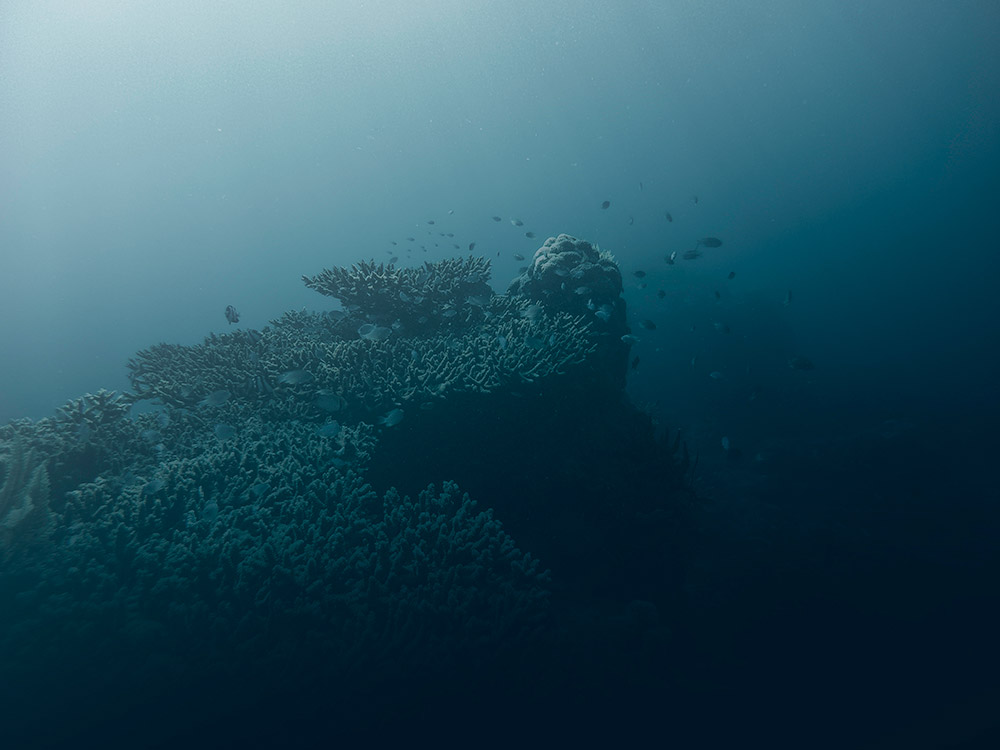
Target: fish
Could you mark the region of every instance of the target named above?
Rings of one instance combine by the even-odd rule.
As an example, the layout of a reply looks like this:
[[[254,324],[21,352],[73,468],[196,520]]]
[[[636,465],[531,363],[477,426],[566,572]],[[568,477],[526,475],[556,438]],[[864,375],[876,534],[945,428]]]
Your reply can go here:
[[[643,278],[647,275],[644,271],[640,270],[633,271],[633,275],[638,278]]]
[[[714,296],[717,300],[720,299],[721,299],[721,293],[717,290],[714,291]]]
[[[525,237],[529,238],[533,238],[532,239],[536,237],[535,233],[531,231],[529,231],[525,233]]]
[[[643,182],[641,181],[638,182],[640,191],[644,190],[643,189]]]
[[[665,298],[666,294],[666,292],[665,291],[661,289],[656,292],[656,296],[660,299],[661,299]]]
[[[525,260],[525,256],[519,253],[514,253],[513,258],[517,261],[523,261]]]
[[[392,256],[389,261],[389,264],[392,265],[398,262],[399,259],[398,256]]]
[[[433,225],[435,224],[435,220],[431,219],[433,220],[427,220],[426,224],[427,223],[429,225]]]
[[[320,389],[315,396],[314,403],[317,408],[327,412],[335,412],[344,409],[347,405],[346,400],[334,391],[326,389]]]
[[[454,209],[449,209],[448,212],[449,215],[453,215],[454,213]]]
[[[647,288],[648,284],[646,282],[642,282],[637,285],[640,290],[643,289]]]
[[[664,215],[668,222],[672,223],[673,222],[673,218],[670,212],[668,211],[664,211]]]
[[[234,436],[236,431],[234,427],[228,424],[220,423],[214,426],[213,431],[217,439],[224,441]]]
[[[499,222],[502,221],[502,217],[495,215],[491,217],[495,222]]]
[[[529,320],[535,320],[540,317],[543,312],[543,307],[539,304],[535,303],[527,307],[521,311],[521,316]]]
[[[599,318],[605,322],[609,321],[612,313],[608,310],[600,309],[595,312],[595,316]]]
[[[628,225],[630,225],[630,226],[634,224],[634,217],[631,216],[631,214],[628,218]]]
[[[581,286],[574,289],[574,293],[582,296],[591,294],[592,291],[590,287],[585,286]]]
[[[798,370],[811,370],[815,369],[815,366],[809,359],[799,356],[788,359],[788,365],[791,369]]]
[[[407,303],[411,302],[411,297],[401,290],[398,294],[399,299],[403,302]]]
[[[673,251],[670,255],[665,258],[666,262],[670,265],[674,265],[677,254],[677,251]]]
[[[392,334],[392,329],[388,327],[379,326],[369,323],[361,325],[357,330],[359,337],[372,341],[381,341],[386,339]]]
[[[714,237],[705,237],[698,240],[695,247],[702,246],[712,248],[717,248],[721,246],[723,242],[719,239]]]
[[[219,389],[209,394],[201,400],[198,404],[200,406],[219,407],[226,403],[230,397],[230,391],[223,389]]]
[[[640,362],[640,360],[639,356],[635,356],[631,363],[631,368],[632,370],[636,370]]]
[[[650,330],[656,330],[656,324],[652,321],[648,319],[642,319],[639,324],[643,329]]]
[[[335,437],[341,433],[341,425],[336,421],[331,421],[319,427],[316,431],[317,435],[324,437]]]
[[[786,294],[786,296],[784,300],[783,305],[786,306],[790,305],[792,301],[792,291],[788,290]]]
[[[383,416],[377,419],[378,423],[387,427],[392,427],[399,424],[403,420],[404,414],[403,409],[397,408],[390,411]]]
[[[609,208],[611,204],[611,202],[607,200],[606,200],[602,202],[601,207],[602,210],[605,210]]]
[[[721,440],[722,447],[724,451],[728,452],[730,449],[730,441],[727,436],[723,436]]]
[[[713,379],[723,379],[724,377],[723,373],[722,373],[718,371],[713,371],[709,373],[709,377]]]
[[[519,227],[524,225],[522,220],[516,218],[512,218],[510,221],[512,225]]]
[[[474,242],[470,242],[468,246],[469,251],[473,251],[476,245],[477,244],[473,241]]]
[[[290,385],[301,385],[313,381],[313,375],[304,369],[285,371],[278,378],[279,383]]]
[[[682,256],[684,260],[691,260],[699,258],[703,255],[702,251],[695,249],[691,249],[684,252]]]
[[[407,237],[406,240],[411,242],[415,242],[415,238],[413,237]]]
[[[736,275],[735,272],[736,271],[730,271],[727,277],[730,280],[734,279]]]
[[[239,313],[233,305],[228,305],[225,309],[225,316],[229,324],[238,323],[240,318]]]
[[[634,344],[639,343],[640,339],[636,336],[631,334],[622,335],[620,340],[630,346]]]
[[[694,204],[698,204],[699,200],[697,195],[693,195],[695,196],[692,196],[692,201],[693,199]]]

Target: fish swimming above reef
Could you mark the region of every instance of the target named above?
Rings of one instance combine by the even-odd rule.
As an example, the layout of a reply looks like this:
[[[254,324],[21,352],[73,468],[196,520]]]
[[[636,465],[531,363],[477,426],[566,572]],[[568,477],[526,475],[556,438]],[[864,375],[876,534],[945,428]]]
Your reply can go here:
[[[529,231],[525,233],[525,237],[531,239],[535,238],[536,234],[531,231]]]
[[[788,365],[791,369],[798,370],[811,370],[815,369],[815,365],[808,359],[800,356],[796,356],[788,359]]]
[[[668,222],[672,223],[673,222],[673,218],[670,212],[668,211],[664,211],[664,215]]]
[[[233,305],[228,305],[225,310],[225,316],[229,324],[238,323],[240,318],[239,313]]]
[[[687,250],[682,255],[683,259],[687,260],[691,260],[696,259],[702,256],[703,252],[696,248],[695,249]]]
[[[199,406],[218,407],[226,403],[231,395],[229,391],[224,389],[220,389],[210,393],[200,401],[198,403]]]
[[[516,261],[523,261],[525,260],[525,256],[519,253],[515,253],[513,256]]]
[[[630,346],[639,342],[640,340],[637,336],[630,334],[622,335],[620,340]]]
[[[392,427],[399,424],[403,420],[404,414],[403,409],[397,408],[390,411],[385,415],[380,417],[377,419],[378,423],[386,427]]]
[[[314,401],[315,406],[323,411],[332,412],[339,411],[347,406],[346,400],[334,391],[327,389],[321,389],[317,391]]]
[[[336,421],[331,421],[321,426],[316,430],[316,434],[322,437],[335,437],[339,435],[341,431],[341,425]]]
[[[379,326],[369,323],[361,325],[357,330],[359,337],[372,341],[381,341],[386,339],[392,334],[392,329],[388,327]]]
[[[605,210],[609,208],[611,204],[611,202],[607,200],[606,200],[602,202],[601,207],[602,210]]]
[[[698,240],[695,247],[703,246],[710,248],[716,248],[721,247],[722,243],[720,239],[713,237],[705,237]]]
[[[523,221],[519,219],[513,217],[510,221],[512,225],[520,227],[521,226],[523,226]]]
[[[491,217],[494,220],[492,221],[498,222],[502,221],[502,217],[495,215]]]
[[[730,271],[727,276],[727,279],[731,280],[736,277],[735,271]]]
[[[660,289],[656,293],[657,298],[662,299],[666,297],[666,293],[665,290]]]
[[[642,319],[639,324],[643,329],[650,330],[656,330],[656,325],[652,320],[646,319]]]
[[[302,369],[285,371],[278,378],[278,382],[287,385],[299,385],[311,382],[313,378],[312,374],[307,371]]]
[[[640,270],[633,271],[633,275],[638,278],[643,278],[647,275],[644,271]]]
[[[677,251],[673,251],[670,255],[665,257],[666,263],[670,265],[674,265],[677,254]]]
[[[233,437],[237,430],[231,425],[223,423],[219,423],[214,426],[213,431],[217,439],[221,441],[225,441]]]

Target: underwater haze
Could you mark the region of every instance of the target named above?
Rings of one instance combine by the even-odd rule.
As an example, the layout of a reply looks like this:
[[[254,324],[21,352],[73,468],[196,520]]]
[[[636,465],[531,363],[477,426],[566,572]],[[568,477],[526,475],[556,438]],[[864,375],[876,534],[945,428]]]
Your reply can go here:
[[[282,716],[294,715],[303,742],[320,742],[325,691],[335,679],[316,670],[301,682],[307,700],[286,688],[237,698],[212,711],[190,685],[247,685],[330,658],[345,674],[367,674],[366,732],[410,728],[415,742],[447,696],[470,724],[505,715],[508,726],[544,726],[564,739],[609,731],[681,743],[731,735],[781,746],[970,747],[997,732],[999,514],[993,469],[1000,415],[1000,7],[988,0],[10,2],[0,7],[0,624],[12,634],[85,612],[98,624],[63,641],[90,651],[97,631],[135,651],[100,651],[111,663],[130,663],[181,621],[191,628],[141,675],[120,668],[101,683],[108,696],[32,739],[54,745],[100,738],[109,743],[287,738]],[[426,513],[439,513],[458,538],[419,579],[418,562],[406,562],[406,592],[474,581],[449,598],[392,606],[357,621],[380,624],[379,634],[311,638],[343,600],[328,591],[334,563],[303,562],[294,595],[269,579],[245,600],[238,584],[199,600],[214,572],[171,593],[198,614],[173,620],[141,582],[150,570],[225,570],[236,527],[242,557],[277,548],[270,565],[295,568],[273,530],[314,512],[294,503],[341,503],[341,510],[401,503],[372,539],[401,531],[398,549],[423,537],[416,560],[434,557]],[[42,635],[0,646],[45,695],[56,659]],[[54,583],[47,566],[85,569],[84,557],[103,554],[107,568],[83,582]],[[316,650],[292,655],[246,633],[290,634]],[[104,530],[107,515],[140,549],[132,563]],[[464,531],[463,491],[498,520],[484,518]],[[404,659],[418,648],[442,672],[423,685],[424,662]],[[175,539],[179,552],[152,562],[155,539]],[[330,656],[333,640],[355,643],[349,663]],[[268,614],[241,620],[233,613],[268,600]],[[86,680],[68,680],[65,695],[95,694]],[[265,732],[245,712],[273,707]],[[313,602],[276,621],[279,602]],[[454,550],[495,550],[472,564]]]

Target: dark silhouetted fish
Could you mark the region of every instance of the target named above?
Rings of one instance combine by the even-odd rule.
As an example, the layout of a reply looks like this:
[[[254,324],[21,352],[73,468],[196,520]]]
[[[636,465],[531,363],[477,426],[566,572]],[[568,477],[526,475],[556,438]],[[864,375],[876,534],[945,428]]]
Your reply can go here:
[[[513,218],[509,221],[511,221],[512,225],[520,227],[521,226],[523,226],[523,221],[520,221],[522,220],[515,218]]]
[[[639,188],[641,192],[643,189],[643,182],[641,181],[639,181]]]
[[[429,225],[433,225],[435,224],[435,220],[427,220],[426,224],[427,223]]]
[[[644,271],[640,270],[633,271],[633,275],[639,278],[643,278],[647,275]]]
[[[525,237],[530,238],[535,238],[536,234],[530,231],[525,233]]]
[[[656,326],[654,322],[645,318],[644,320],[640,321],[639,325],[644,329],[649,330],[655,330]]]
[[[720,299],[721,299],[721,294],[717,289],[715,292],[714,290],[714,295],[717,300]]]
[[[699,200],[697,195],[693,195],[695,196],[692,196],[692,199],[695,204],[698,204]]]
[[[727,277],[730,281],[731,280],[736,277],[735,271],[730,271]]]
[[[636,370],[640,362],[640,360],[639,356],[637,356],[632,360],[631,364],[631,368],[632,370]]]
[[[495,222],[499,222],[502,221],[502,217],[495,215],[491,217]]]
[[[225,316],[229,324],[238,323],[240,317],[238,312],[233,305],[228,305],[225,310]]]
[[[666,294],[666,292],[662,289],[657,291],[656,296],[660,299],[661,299],[665,298]]]
[[[721,246],[723,242],[719,239],[714,237],[705,237],[698,240],[695,247],[703,246],[710,248],[717,248]]]
[[[667,221],[672,223],[673,219],[672,215],[669,211],[665,211],[664,214]]]
[[[605,210],[609,208],[611,204],[610,201],[606,200],[601,204],[601,210]]]
[[[469,251],[473,251],[476,245],[476,243],[474,242],[470,242],[468,247]]]
[[[703,255],[702,251],[696,248],[697,249],[693,249],[685,251],[682,256],[686,260],[691,260],[699,258]]]

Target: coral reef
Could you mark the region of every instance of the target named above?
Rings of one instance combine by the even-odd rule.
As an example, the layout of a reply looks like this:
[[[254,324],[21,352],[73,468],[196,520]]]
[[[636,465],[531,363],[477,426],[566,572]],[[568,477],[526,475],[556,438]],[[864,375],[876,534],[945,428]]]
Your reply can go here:
[[[40,459],[36,451],[18,441],[10,445],[6,456],[3,460],[2,483],[0,487],[0,562],[4,561],[16,545],[32,538],[37,529],[46,525],[50,488],[49,476],[44,461]]]

